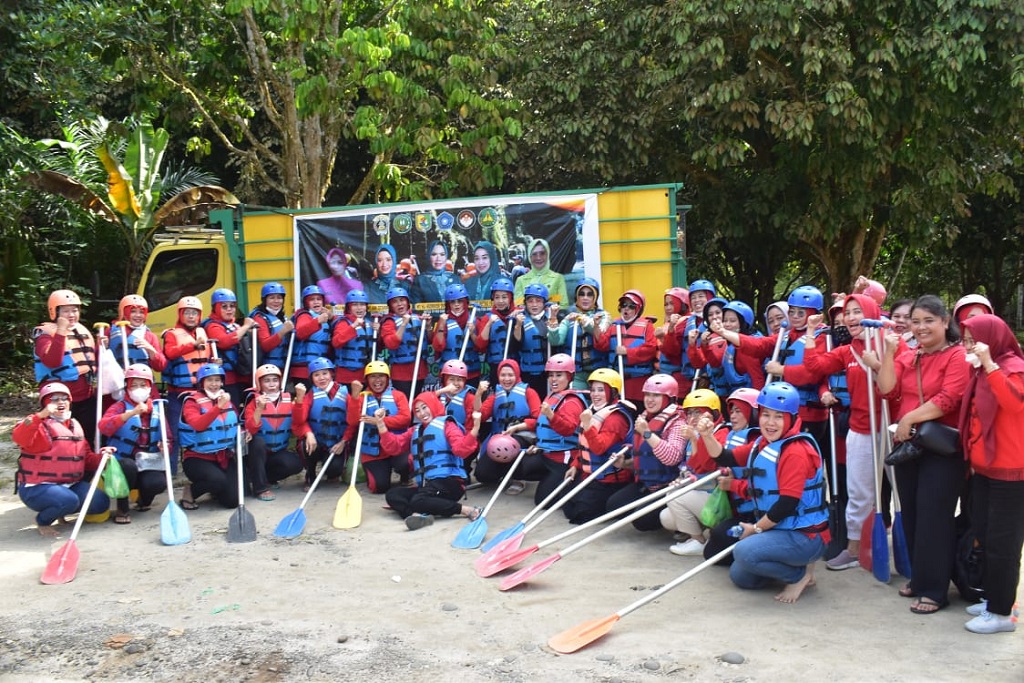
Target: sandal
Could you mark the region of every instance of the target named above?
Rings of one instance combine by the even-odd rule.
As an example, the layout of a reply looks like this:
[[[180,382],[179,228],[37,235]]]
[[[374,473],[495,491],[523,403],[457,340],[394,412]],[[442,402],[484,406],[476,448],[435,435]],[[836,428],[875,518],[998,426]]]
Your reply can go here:
[[[475,521],[479,518],[482,513],[482,509],[479,507],[473,507],[467,515],[468,520],[471,522]]]
[[[946,607],[948,603],[939,603],[929,598],[922,596],[917,599],[910,607],[910,611],[916,614],[925,615],[933,614]]]
[[[903,597],[907,598],[911,598],[918,597],[916,593],[911,587],[910,582],[907,582],[903,587],[898,590],[898,594]]]
[[[193,500],[184,498],[182,498],[179,502],[181,508],[185,510],[198,510],[200,506]]]
[[[525,481],[519,480],[513,480],[509,485],[505,491],[505,494],[513,496],[521,494],[525,490],[526,486]]]
[[[117,512],[114,516],[114,524],[130,524],[132,520],[128,512]]]
[[[276,499],[276,495],[269,489],[256,494],[256,497],[261,501],[272,501]]]

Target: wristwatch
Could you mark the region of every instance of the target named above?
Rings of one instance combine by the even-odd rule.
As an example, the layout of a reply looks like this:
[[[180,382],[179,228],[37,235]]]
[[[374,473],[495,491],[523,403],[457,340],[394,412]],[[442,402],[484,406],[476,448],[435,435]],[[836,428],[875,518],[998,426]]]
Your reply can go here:
[[[753,529],[755,534],[759,534],[763,532],[765,530],[759,526],[755,523],[753,526]]]
[[[648,440],[652,436],[652,432],[649,430],[645,430],[647,431],[642,432],[642,437],[644,440]]]

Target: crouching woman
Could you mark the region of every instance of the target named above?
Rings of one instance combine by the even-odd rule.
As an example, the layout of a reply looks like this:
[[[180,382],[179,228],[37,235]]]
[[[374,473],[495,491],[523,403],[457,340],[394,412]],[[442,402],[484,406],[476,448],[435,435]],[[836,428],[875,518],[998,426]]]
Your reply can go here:
[[[733,480],[731,490],[747,495],[754,503],[755,523],[740,522],[740,540],[734,547],[730,576],[735,585],[747,589],[759,589],[775,581],[785,584],[784,590],[775,596],[776,600],[787,603],[796,602],[805,588],[814,584],[813,563],[822,556],[829,541],[828,521],[821,456],[813,437],[801,432],[801,422],[798,416],[800,401],[798,391],[787,382],[774,382],[765,387],[758,396],[760,436],[754,441],[723,452],[718,461],[720,465],[746,467],[747,477],[743,480]]]

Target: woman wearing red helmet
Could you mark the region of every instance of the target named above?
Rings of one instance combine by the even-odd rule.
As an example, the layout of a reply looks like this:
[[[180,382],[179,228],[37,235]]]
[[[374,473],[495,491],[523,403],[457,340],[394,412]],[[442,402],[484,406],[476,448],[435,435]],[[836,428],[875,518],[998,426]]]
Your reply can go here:
[[[643,386],[647,378],[654,373],[654,364],[658,351],[658,345],[654,333],[654,324],[643,316],[646,300],[642,293],[634,289],[626,291],[618,300],[619,317],[606,327],[595,340],[596,350],[610,353],[611,365],[615,365],[619,356],[623,358],[625,381],[622,395],[636,406],[643,402]]]

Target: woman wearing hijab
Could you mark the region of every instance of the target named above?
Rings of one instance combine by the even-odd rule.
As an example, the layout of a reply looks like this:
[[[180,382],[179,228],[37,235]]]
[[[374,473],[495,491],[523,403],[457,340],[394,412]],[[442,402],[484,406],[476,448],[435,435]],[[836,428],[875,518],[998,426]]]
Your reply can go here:
[[[498,278],[502,277],[496,249],[490,241],[480,241],[475,246],[473,252],[473,262],[476,274],[468,278],[465,283],[471,301],[489,300],[491,296],[491,286]]]
[[[326,261],[331,274],[329,277],[320,280],[316,283],[323,291],[326,302],[331,305],[344,303],[346,294],[350,291],[363,288],[362,284],[358,278],[355,269],[349,267],[347,254],[342,248],[336,247],[327,252]]]
[[[450,285],[461,283],[455,275],[446,269],[449,253],[447,247],[441,242],[435,240],[429,245],[427,266],[415,277],[411,293],[413,304],[443,302],[446,288]]]
[[[371,305],[376,304],[387,304],[388,299],[387,295],[390,289],[397,287],[407,290],[407,284],[403,281],[396,278],[396,270],[398,262],[395,249],[389,244],[381,244],[375,254],[376,274],[365,288]]]
[[[983,579],[986,601],[968,608],[968,613],[974,616],[964,627],[971,632],[986,634],[1015,630],[1014,603],[1020,576],[1021,551],[1024,544],[1024,452],[1019,448],[1024,439],[1024,355],[1012,331],[1002,319],[990,314],[980,314],[963,321],[963,343],[973,364],[960,413],[960,430],[967,457],[973,473],[971,480],[971,521],[984,552],[985,561]]]
[[[550,269],[550,246],[546,240],[538,238],[531,241],[528,251],[531,268],[529,272],[515,280],[515,289],[514,298],[517,303],[523,303],[525,289],[529,284],[540,284],[546,286],[549,293],[549,300],[564,306],[568,301],[565,279],[563,275]]]

